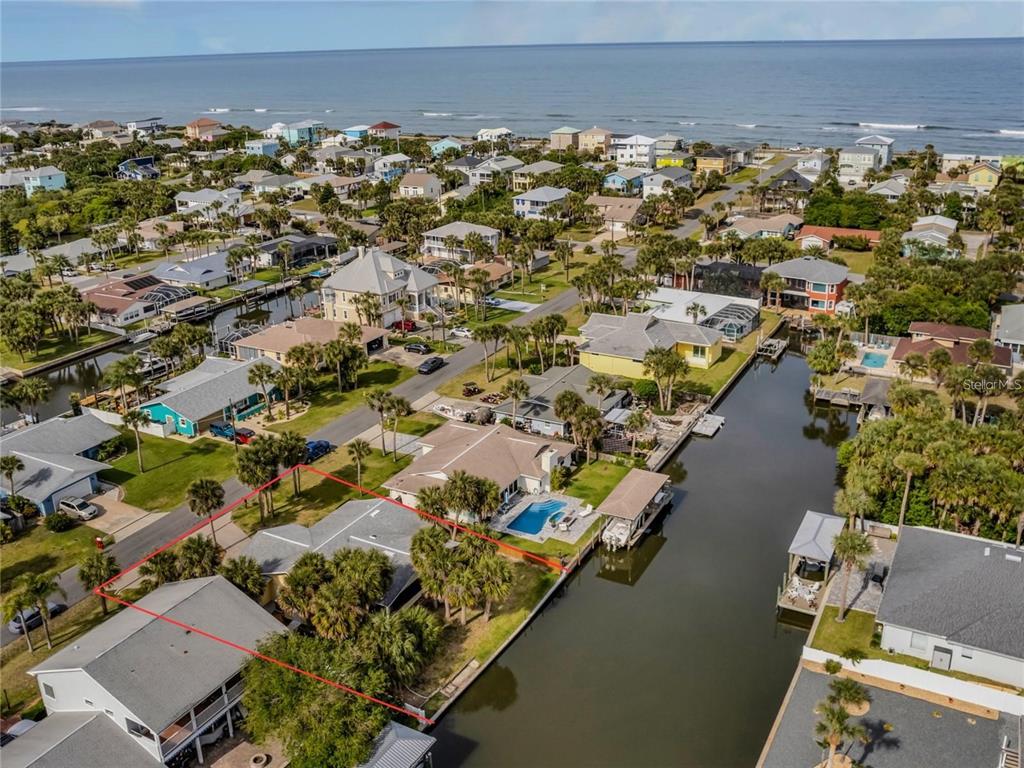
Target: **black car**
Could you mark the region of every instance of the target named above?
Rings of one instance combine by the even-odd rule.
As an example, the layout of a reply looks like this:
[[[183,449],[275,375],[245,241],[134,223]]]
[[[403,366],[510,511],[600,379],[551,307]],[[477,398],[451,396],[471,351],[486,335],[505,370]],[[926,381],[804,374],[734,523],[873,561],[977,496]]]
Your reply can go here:
[[[311,463],[334,450],[334,446],[326,440],[313,440],[306,443],[307,454],[306,463]]]
[[[440,357],[430,357],[423,361],[417,369],[418,373],[423,374],[430,374],[439,369],[444,365],[444,360]]]
[[[404,346],[404,350],[423,355],[430,354],[431,350],[428,345],[421,343],[409,343]]]

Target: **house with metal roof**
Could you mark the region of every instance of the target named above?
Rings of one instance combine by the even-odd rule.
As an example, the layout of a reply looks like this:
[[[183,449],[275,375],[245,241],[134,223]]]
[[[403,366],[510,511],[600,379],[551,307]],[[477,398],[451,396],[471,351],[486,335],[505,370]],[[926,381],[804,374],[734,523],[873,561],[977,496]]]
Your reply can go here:
[[[628,195],[632,195],[641,191],[643,187],[643,179],[648,174],[645,168],[623,166],[605,175],[602,188]]]
[[[1009,544],[940,530],[905,526],[899,539],[876,619],[882,626],[880,646],[886,650],[923,659],[934,669],[957,671],[1024,688],[1024,568],[1024,551]]]
[[[321,296],[325,319],[340,321],[353,321],[368,325],[376,325],[385,328],[406,318],[406,313],[414,317],[419,317],[431,311],[437,304],[437,278],[419,267],[392,256],[377,248],[359,248],[357,256],[327,278],[321,286]],[[377,317],[368,317],[359,304],[363,295],[372,295],[378,299]],[[406,306],[400,305],[400,300],[407,300]]]
[[[516,157],[499,155],[485,160],[471,169],[469,173],[469,183],[473,187],[492,182],[498,174],[510,174],[526,164]]]
[[[856,147],[862,147],[874,149],[879,153],[879,159],[882,167],[892,164],[892,148],[896,140],[892,138],[875,134],[857,139],[855,143]]]
[[[650,315],[631,312],[627,316],[593,313],[579,331],[585,341],[579,346],[580,363],[592,371],[636,379],[645,378],[643,361],[646,353],[652,349],[672,349],[692,367],[709,368],[721,357],[723,334],[719,331],[691,323],[666,320]]]
[[[496,254],[500,237],[500,231],[491,227],[459,221],[446,224],[423,233],[423,240],[422,251],[430,257],[456,259],[465,262],[472,262],[478,257],[465,245],[466,237],[472,233],[478,235],[490,248],[492,253]],[[455,237],[456,246],[450,250],[446,242],[449,237]]]
[[[136,602],[141,610],[124,609],[28,671],[36,680],[49,718],[57,717],[54,728],[33,729],[19,739],[23,761],[15,764],[33,768],[56,766],[108,766],[115,768],[161,764],[188,750],[203,761],[202,737],[215,733],[232,735],[243,691],[241,668],[250,655],[240,648],[254,648],[265,638],[284,629],[272,616],[220,575],[165,584]],[[67,749],[64,739],[70,733],[78,744],[71,762],[60,762]],[[212,632],[237,646],[232,647],[191,630],[191,626]],[[132,747],[135,751],[131,762],[123,762]],[[7,767],[9,754],[4,747],[3,762]]]
[[[760,324],[760,299],[684,290],[661,286],[645,299],[648,306],[646,313],[664,320],[679,322],[691,322],[695,319],[692,313],[697,310],[697,321],[699,325],[721,332],[728,341],[734,342],[754,331]]]
[[[440,158],[446,151],[450,149],[457,152],[461,152],[471,145],[471,142],[451,136],[447,136],[429,144],[433,158]]]
[[[692,184],[692,172],[685,168],[673,165],[666,165],[651,173],[646,174],[642,180],[642,195],[645,200],[669,192],[675,188],[680,187],[689,189]]]
[[[0,454],[16,456],[24,466],[13,475],[14,493],[32,501],[44,516],[52,513],[61,499],[74,496],[87,497],[100,489],[97,475],[101,470],[109,469],[109,465],[96,460],[100,445],[119,436],[117,429],[89,414],[66,418],[55,418],[5,434],[0,442]],[[9,483],[0,484],[0,498],[10,495]]]
[[[891,178],[876,183],[867,189],[867,193],[877,195],[890,202],[897,202],[906,192],[908,188],[908,184],[901,179]]]
[[[258,413],[266,407],[262,388],[249,382],[250,369],[257,363],[265,363],[276,371],[282,366],[273,359],[262,357],[247,361],[241,361],[209,357],[194,369],[155,385],[161,392],[158,396],[140,406],[140,410],[148,414],[153,423],[164,425],[165,434],[174,433],[195,438],[214,421],[223,420],[235,423]],[[268,397],[278,400],[279,394],[275,387],[268,386]]]
[[[308,527],[294,523],[261,530],[252,536],[242,553],[255,559],[263,573],[269,580],[264,602],[274,600],[296,560],[306,552],[318,552],[329,560],[338,550],[349,549],[373,550],[386,555],[393,569],[391,582],[380,604],[389,608],[397,607],[401,598],[417,580],[410,556],[412,537],[430,523],[420,515],[388,500],[380,499],[358,499],[348,501],[319,521]]]
[[[572,191],[566,188],[543,186],[516,195],[513,199],[513,211],[515,216],[528,219],[547,219],[558,218],[562,209],[561,204]]]

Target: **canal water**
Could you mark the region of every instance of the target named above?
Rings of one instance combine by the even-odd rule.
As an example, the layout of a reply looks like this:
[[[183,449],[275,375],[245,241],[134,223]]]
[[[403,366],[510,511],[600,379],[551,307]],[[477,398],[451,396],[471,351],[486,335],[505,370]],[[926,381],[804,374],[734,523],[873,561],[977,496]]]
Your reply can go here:
[[[85,358],[43,375],[52,387],[52,395],[47,403],[39,405],[37,409],[40,420],[59,415],[69,410],[69,396],[74,393],[84,396],[103,389],[102,371],[116,360],[147,347],[148,341],[137,345],[125,345],[89,358]],[[219,338],[236,326],[247,322],[271,324],[288,319],[293,311],[296,315],[301,311],[297,300],[291,302],[291,309],[287,295],[278,295],[259,305],[259,315],[248,318],[244,314],[252,310],[241,304],[228,307],[205,321],[212,329],[215,338]],[[302,309],[314,307],[318,301],[317,294],[310,292],[302,299]],[[17,419],[17,415],[13,409],[3,409],[4,423]]]
[[[435,728],[435,766],[467,768],[751,768],[755,763],[793,673],[807,633],[775,622],[774,600],[786,566],[788,545],[806,509],[829,511],[835,489],[835,447],[856,430],[853,412],[816,410],[805,397],[809,371],[803,359],[788,353],[776,367],[762,363],[746,373],[715,411],[728,420],[716,438],[690,440],[666,470],[676,480],[677,498],[673,511],[637,551],[624,555],[595,554],[570,581],[560,595],[481,677]]]

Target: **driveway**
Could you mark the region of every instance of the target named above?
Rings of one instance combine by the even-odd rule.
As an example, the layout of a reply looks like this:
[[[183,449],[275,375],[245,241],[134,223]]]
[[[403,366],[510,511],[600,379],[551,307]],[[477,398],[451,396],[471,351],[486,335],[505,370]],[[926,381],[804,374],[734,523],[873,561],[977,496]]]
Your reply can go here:
[[[112,486],[105,492],[90,498],[89,502],[100,510],[100,515],[89,522],[89,526],[120,539],[127,536],[143,527],[154,519],[154,514],[134,506],[127,504],[120,499],[121,492],[118,487]]]

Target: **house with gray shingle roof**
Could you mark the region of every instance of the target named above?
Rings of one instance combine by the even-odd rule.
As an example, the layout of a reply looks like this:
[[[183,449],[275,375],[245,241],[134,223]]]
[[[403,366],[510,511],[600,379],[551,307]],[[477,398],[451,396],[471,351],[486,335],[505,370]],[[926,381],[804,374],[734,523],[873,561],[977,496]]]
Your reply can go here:
[[[995,541],[938,530],[905,526],[900,536],[876,619],[882,626],[881,648],[926,660],[933,668],[967,673],[1014,686],[1024,686],[1024,550]]]
[[[531,188],[534,184],[535,178],[544,174],[556,172],[564,166],[559,163],[547,160],[541,160],[537,162],[522,166],[514,171],[512,177],[512,187],[514,191],[523,191]]]
[[[500,231],[491,227],[460,221],[454,221],[423,233],[423,242],[422,251],[429,256],[440,258],[458,259],[464,262],[469,263],[477,259],[471,251],[465,247],[465,238],[471,233],[476,233],[489,245],[493,253],[497,253],[498,243],[500,239]],[[450,252],[445,242],[449,236],[455,237],[458,245]]]
[[[572,191],[566,188],[543,186],[516,195],[513,199],[513,207],[514,215],[521,218],[536,219],[557,218],[561,210],[561,204]]]
[[[352,321],[386,328],[410,316],[419,317],[431,311],[437,305],[436,288],[438,283],[437,278],[418,267],[388,254],[379,248],[359,248],[357,256],[327,278],[321,286],[321,296],[325,319],[344,322]],[[379,318],[367,317],[365,311],[360,305],[361,297],[368,295],[375,297],[378,303],[377,310]],[[407,305],[403,308],[400,303],[407,299]]]
[[[638,379],[644,378],[643,361],[647,352],[653,349],[673,349],[693,367],[709,368],[721,357],[723,335],[720,331],[691,323],[665,320],[649,315],[630,312],[627,316],[593,313],[579,331],[585,342],[579,346],[580,363],[592,371]]]
[[[225,286],[232,282],[232,274],[227,265],[227,252],[220,251],[186,261],[162,263],[152,271],[152,275],[163,282],[171,285],[206,289],[213,289]]]
[[[134,743],[137,757],[130,764],[112,759],[107,763],[75,756],[74,762],[24,762],[26,766],[74,765],[141,766],[164,763],[185,750],[193,750],[201,763],[203,759],[199,736],[221,727],[230,729],[222,719],[237,714],[243,691],[240,670],[250,654],[190,630],[191,626],[210,632],[243,648],[254,648],[267,636],[285,629],[272,616],[221,576],[167,583],[136,602],[140,610],[126,609],[106,620],[29,671],[36,680],[49,716],[91,715],[109,720],[120,733],[111,743],[115,755],[125,754],[125,741]],[[60,753],[59,733],[45,733],[49,748],[37,751]],[[31,739],[36,728],[21,738]],[[104,745],[90,738],[96,749]],[[4,747],[4,766],[8,756]]]

